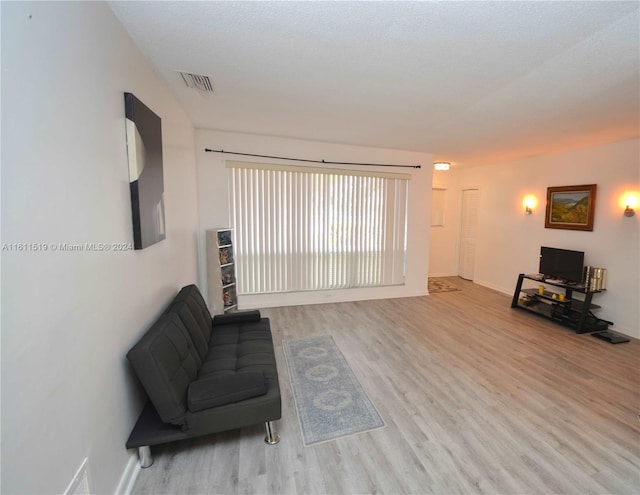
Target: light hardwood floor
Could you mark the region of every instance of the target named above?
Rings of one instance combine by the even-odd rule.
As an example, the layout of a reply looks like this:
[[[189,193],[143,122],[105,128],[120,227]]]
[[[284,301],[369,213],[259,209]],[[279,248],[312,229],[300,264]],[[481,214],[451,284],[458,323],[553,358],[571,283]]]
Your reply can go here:
[[[282,439],[276,447],[263,444],[263,425],[153,448],[155,465],[140,472],[134,490],[136,494],[183,493],[301,494],[410,493],[465,494],[597,494],[640,493],[640,341],[614,345],[572,331],[530,314],[510,308],[510,297],[457,278],[446,279],[463,290],[412,298],[276,308],[261,311],[272,320],[283,403],[283,418],[275,424]],[[385,428],[309,447],[303,447],[281,340],[330,333],[386,422]]]

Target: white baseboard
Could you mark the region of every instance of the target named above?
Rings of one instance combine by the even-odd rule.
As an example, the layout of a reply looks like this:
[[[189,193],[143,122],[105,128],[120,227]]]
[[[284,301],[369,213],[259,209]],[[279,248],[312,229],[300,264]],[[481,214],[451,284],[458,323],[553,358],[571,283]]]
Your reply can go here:
[[[473,282],[484,287],[494,290],[507,295],[513,296],[513,289],[507,289],[503,287],[497,286],[493,284],[478,280],[474,280]]]
[[[238,308],[241,310],[260,309],[272,307],[294,306],[312,304],[320,304],[344,302],[411,297],[416,297],[428,295],[427,288],[418,291],[401,289],[399,285],[392,287],[377,288],[381,290],[367,289],[353,289],[329,291],[316,291],[251,295],[244,295],[239,297],[239,303]]]
[[[613,326],[609,328],[609,331],[612,331],[616,333],[623,334],[628,337],[630,337],[636,339],[640,339],[640,330],[636,330],[620,326],[616,327],[615,324]]]
[[[132,453],[116,490],[115,495],[129,495],[131,494],[136,480],[141,469],[137,453]]]

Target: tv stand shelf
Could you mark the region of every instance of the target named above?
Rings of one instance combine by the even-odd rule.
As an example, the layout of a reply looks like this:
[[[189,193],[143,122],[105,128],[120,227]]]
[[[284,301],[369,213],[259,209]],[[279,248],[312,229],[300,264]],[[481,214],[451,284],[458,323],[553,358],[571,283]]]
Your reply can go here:
[[[550,279],[538,274],[520,274],[517,283],[512,302],[511,307],[520,309],[534,313],[571,328],[578,333],[586,333],[607,330],[609,325],[613,325],[613,322],[601,319],[595,316],[592,311],[601,307],[591,302],[593,295],[603,291],[591,291],[583,284]],[[524,279],[535,281],[543,285],[544,290],[541,294],[538,288],[522,288]],[[574,292],[585,294],[584,300],[574,298]],[[564,292],[556,292],[549,290],[548,286],[561,288]],[[564,294],[564,300],[560,300],[560,294]]]

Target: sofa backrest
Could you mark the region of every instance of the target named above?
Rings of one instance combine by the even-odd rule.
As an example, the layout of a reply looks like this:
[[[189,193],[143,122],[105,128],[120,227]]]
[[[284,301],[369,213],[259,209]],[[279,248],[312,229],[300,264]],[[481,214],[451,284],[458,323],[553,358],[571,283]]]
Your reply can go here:
[[[207,354],[212,328],[212,317],[202,296],[197,286],[192,284],[184,287],[181,290],[171,303],[166,312],[177,314],[183,323],[190,335],[201,362]]]
[[[199,367],[197,353],[190,335],[180,317],[175,312],[165,312],[144,335],[126,355],[129,360],[155,408],[164,422],[183,426],[185,422],[184,415],[187,409],[187,393],[189,384],[196,379]]]

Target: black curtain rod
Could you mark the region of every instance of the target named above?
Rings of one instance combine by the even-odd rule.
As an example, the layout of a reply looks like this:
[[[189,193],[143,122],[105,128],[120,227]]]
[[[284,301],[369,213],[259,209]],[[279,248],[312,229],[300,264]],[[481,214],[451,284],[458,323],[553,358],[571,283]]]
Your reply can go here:
[[[210,152],[231,154],[245,156],[264,158],[295,161],[314,163],[336,165],[370,166],[390,167],[413,168],[417,169],[421,168],[421,165],[409,165],[387,164],[366,163],[344,162],[340,162],[320,160],[301,159],[295,158],[284,157],[254,154],[220,150],[216,150],[205,148],[205,152]]]

